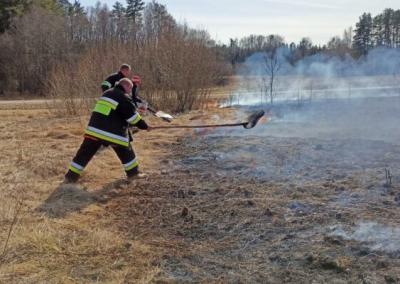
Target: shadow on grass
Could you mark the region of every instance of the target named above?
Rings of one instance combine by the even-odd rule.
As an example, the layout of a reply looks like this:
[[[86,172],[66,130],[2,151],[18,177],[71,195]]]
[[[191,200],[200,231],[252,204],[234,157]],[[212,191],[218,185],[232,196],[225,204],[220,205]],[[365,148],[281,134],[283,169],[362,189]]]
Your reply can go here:
[[[54,218],[63,218],[74,212],[79,212],[91,204],[96,203],[106,203],[112,198],[118,195],[118,191],[127,187],[128,183],[124,178],[105,185],[99,190],[91,192],[87,191],[86,188],[78,184],[60,184],[39,207],[36,208],[37,211],[43,213],[49,217]]]

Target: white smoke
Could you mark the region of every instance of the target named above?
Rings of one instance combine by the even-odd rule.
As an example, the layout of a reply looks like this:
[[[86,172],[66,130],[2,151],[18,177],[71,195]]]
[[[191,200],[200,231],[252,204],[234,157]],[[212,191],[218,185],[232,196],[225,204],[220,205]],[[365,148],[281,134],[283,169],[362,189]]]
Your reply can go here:
[[[310,56],[308,56],[293,64],[290,63],[291,51],[284,47],[277,50],[277,56],[281,64],[281,68],[279,74],[284,76],[291,75],[321,77],[337,77],[360,76],[400,75],[400,49],[391,49],[383,47],[376,48],[370,51],[367,56],[354,59],[348,54],[342,58],[337,56],[324,53],[320,53]],[[249,57],[244,64],[244,67],[238,71],[238,75],[261,75],[263,68],[263,62],[264,53],[256,53]]]
[[[400,104],[400,49],[375,48],[366,57],[355,60],[349,56],[342,58],[320,54],[307,57],[291,66],[288,59],[290,54],[286,48],[280,48],[277,53],[281,66],[276,80],[274,106],[270,106],[268,96],[260,90],[260,81],[266,74],[264,65],[264,54],[258,53],[248,58],[243,67],[239,71],[239,85],[230,100],[223,105],[258,106],[267,110],[270,122],[246,134],[252,134],[283,137],[292,137],[332,139],[360,139],[382,141],[398,144],[400,140],[400,133],[398,127]]]
[[[293,64],[290,63],[292,54],[288,48],[284,47],[277,50],[277,57],[280,63],[280,68],[276,78],[274,89],[277,102],[291,100],[302,101],[331,98],[349,98],[391,96],[400,95],[400,49],[376,48],[370,51],[366,57],[362,57],[356,60],[349,55],[344,56],[343,58],[322,53],[309,56]],[[262,90],[262,86],[268,78],[268,74],[265,69],[264,53],[256,53],[249,57],[238,71],[239,79],[239,87],[232,95],[231,101],[226,104],[252,105],[269,102],[266,94]]]
[[[380,251],[387,252],[391,253],[400,251],[400,228],[383,225],[375,222],[360,222],[356,227],[349,231],[344,230],[342,226],[337,226],[333,228],[331,235],[341,237],[346,240],[353,240],[365,243],[374,251]]]

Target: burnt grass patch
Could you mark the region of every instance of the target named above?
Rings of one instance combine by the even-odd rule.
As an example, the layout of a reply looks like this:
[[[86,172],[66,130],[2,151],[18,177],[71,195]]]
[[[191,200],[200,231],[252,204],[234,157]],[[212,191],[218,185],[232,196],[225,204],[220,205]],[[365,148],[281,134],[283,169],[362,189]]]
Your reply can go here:
[[[397,175],[400,163],[400,148],[396,145],[376,141],[346,140],[341,139],[331,140],[306,138],[209,135],[202,137],[191,136],[179,140],[173,146],[173,155],[169,161],[160,161],[160,171],[146,180],[139,180],[118,192],[105,206],[113,220],[125,237],[133,241],[139,240],[148,246],[148,253],[156,256],[157,261],[147,264],[160,269],[153,282],[254,283],[310,283],[311,279],[319,283],[396,283],[400,274],[399,252],[395,246],[392,251],[381,249],[366,239],[356,239],[356,233],[360,222],[375,222],[382,225],[373,228],[380,231],[386,225],[398,229],[400,215],[396,197],[400,191]],[[385,169],[390,166],[393,173],[393,181],[390,187],[386,186]],[[348,235],[335,234],[337,228],[343,228]],[[388,238],[397,238],[395,233]]]

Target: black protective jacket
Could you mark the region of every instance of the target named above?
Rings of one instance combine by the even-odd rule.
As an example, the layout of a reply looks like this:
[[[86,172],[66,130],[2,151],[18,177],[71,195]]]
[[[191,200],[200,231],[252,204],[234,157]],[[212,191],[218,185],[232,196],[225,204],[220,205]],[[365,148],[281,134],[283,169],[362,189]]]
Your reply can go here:
[[[124,76],[121,71],[110,75],[102,82],[101,87],[103,92],[104,92],[109,89],[114,87],[118,81],[119,81],[124,78]]]
[[[136,112],[136,108],[131,99],[125,92],[122,86],[118,85],[115,87],[110,89],[103,93],[102,97],[99,98],[93,111],[87,128],[85,132],[85,135],[91,136],[111,143],[128,147],[129,145],[129,139],[127,130],[130,125],[138,127],[140,129],[147,129],[148,126],[145,121],[141,118],[140,114]]]
[[[101,87],[103,92],[104,92],[109,89],[115,87],[116,83],[121,80],[124,76],[121,72],[117,72],[110,75],[102,82]],[[138,87],[134,82],[132,90],[132,100],[136,107],[137,107],[137,103],[142,103],[142,101],[138,96]]]

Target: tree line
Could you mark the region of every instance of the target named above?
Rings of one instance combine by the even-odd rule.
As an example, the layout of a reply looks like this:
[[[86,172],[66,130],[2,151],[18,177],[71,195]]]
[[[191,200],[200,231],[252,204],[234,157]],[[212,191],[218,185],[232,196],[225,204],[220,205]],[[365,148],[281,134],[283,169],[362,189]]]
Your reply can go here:
[[[77,1],[71,2],[67,0],[10,0],[0,4],[1,13],[0,58],[0,73],[1,91],[7,94],[18,93],[53,96],[72,99],[84,95],[90,97],[99,97],[100,84],[106,75],[117,70],[121,63],[126,62],[132,64],[134,72],[142,77],[143,85],[143,94],[156,105],[160,103],[174,111],[183,111],[197,107],[203,104],[212,87],[220,81],[223,75],[229,73],[226,66],[216,50],[216,45],[206,31],[193,29],[184,24],[180,24],[170,15],[165,6],[155,1],[145,3],[141,0],[128,0],[124,3],[116,2],[111,9],[99,2],[93,7],[85,8]]]
[[[143,77],[145,95],[155,104],[162,103],[175,111],[183,111],[201,105],[213,86],[224,81],[225,77],[230,75],[236,67],[254,53],[261,52],[270,53],[282,47],[286,49],[287,61],[294,64],[305,57],[319,53],[324,53],[342,57],[350,55],[356,58],[366,55],[372,48],[381,46],[392,48],[400,48],[400,10],[386,9],[380,14],[374,17],[367,13],[363,14],[355,25],[355,29],[349,28],[344,31],[342,36],[336,36],[324,45],[316,45],[308,38],[304,38],[298,43],[287,43],[281,35],[251,35],[238,39],[231,39],[228,44],[216,43],[206,31],[191,28],[184,24],[179,24],[168,11],[166,6],[154,1],[146,3],[142,0],[126,0],[116,3],[110,8],[98,2],[94,7],[83,7],[78,0],[9,0],[0,2],[0,92],[8,94],[19,93],[68,97],[72,98],[83,95],[95,97],[99,91],[99,85],[103,78],[123,62],[131,63],[135,72]]]
[[[364,13],[360,18],[356,25],[353,48],[361,55],[366,55],[368,51],[375,47],[400,48],[400,10],[386,9],[382,13],[372,17],[370,13]]]
[[[294,63],[308,56],[320,53],[342,57],[349,55],[356,59],[367,55],[370,50],[377,47],[396,48],[400,48],[400,10],[394,10],[389,8],[374,17],[369,13],[365,13],[360,16],[354,30],[350,27],[344,30],[342,35],[332,37],[326,44],[322,45],[313,44],[311,39],[306,37],[302,38],[299,43],[286,43],[283,37],[279,35],[252,35],[244,37],[240,39],[230,39],[230,44],[219,46],[226,61],[231,63],[234,66],[242,62],[251,55],[258,52],[262,52],[269,53],[278,48],[284,48],[287,50],[288,62]]]

